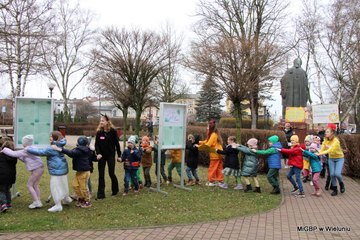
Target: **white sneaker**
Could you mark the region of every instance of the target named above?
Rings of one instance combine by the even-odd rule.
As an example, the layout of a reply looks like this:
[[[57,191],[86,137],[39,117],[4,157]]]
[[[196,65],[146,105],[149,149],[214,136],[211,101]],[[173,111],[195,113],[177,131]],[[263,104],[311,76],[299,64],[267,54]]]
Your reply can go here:
[[[313,186],[313,181],[310,181],[310,185]]]
[[[211,187],[216,186],[218,186],[218,184],[211,182],[207,182],[206,185],[207,186]]]
[[[67,196],[63,199],[63,204],[68,205],[73,201],[71,197]]]
[[[63,209],[61,205],[56,205],[51,208],[47,210],[50,212],[61,212]]]
[[[27,207],[31,208],[29,209],[41,208],[43,206],[41,202],[42,201],[35,201]]]

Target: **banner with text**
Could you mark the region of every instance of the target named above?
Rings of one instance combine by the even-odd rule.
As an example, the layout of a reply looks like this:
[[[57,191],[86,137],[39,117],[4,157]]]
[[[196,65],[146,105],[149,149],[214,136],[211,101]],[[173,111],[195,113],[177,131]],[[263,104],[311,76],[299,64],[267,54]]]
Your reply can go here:
[[[339,123],[339,117],[338,104],[322,104],[318,105],[312,105],[313,121],[314,124],[319,123]]]

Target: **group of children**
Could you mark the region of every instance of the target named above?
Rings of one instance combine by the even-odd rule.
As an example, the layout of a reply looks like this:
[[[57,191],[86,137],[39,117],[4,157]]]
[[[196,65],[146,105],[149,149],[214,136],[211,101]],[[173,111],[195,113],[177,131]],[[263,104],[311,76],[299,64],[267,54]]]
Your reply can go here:
[[[299,145],[299,136],[295,135],[290,136],[291,148],[283,148],[277,135],[268,137],[268,149],[258,150],[258,140],[254,138],[249,139],[246,146],[236,143],[235,136],[228,136],[227,145],[223,150],[221,138],[215,127],[205,141],[199,141],[199,136],[188,135],[186,146],[188,153],[186,159],[186,172],[188,179],[187,185],[190,186],[201,183],[197,172],[199,152],[202,146],[207,145],[210,153],[210,166],[208,172],[208,181],[206,186],[218,186],[224,189],[229,188],[229,176],[234,176],[236,183],[234,189],[261,193],[261,189],[257,177],[258,165],[258,155],[266,155],[268,167],[267,179],[273,188],[270,194],[280,194],[279,177],[282,154],[288,158],[287,164],[290,168],[287,177],[293,186],[292,193],[299,197],[305,197],[301,176],[303,171],[303,182],[311,181],[315,190],[312,195],[321,196],[321,189],[319,185],[319,180],[322,164],[327,159],[323,156],[330,151],[323,148],[319,136],[305,136],[305,146]],[[47,168],[50,175],[50,189],[55,205],[47,211],[56,212],[62,211],[62,203],[69,204],[74,199],[78,200],[76,206],[83,208],[91,207],[89,187],[91,187],[90,176],[92,169],[92,162],[96,160],[96,154],[89,146],[91,140],[85,137],[79,137],[75,148],[71,150],[65,149],[66,139],[57,131],[53,131],[50,136],[50,146],[42,149],[32,147],[33,136],[29,135],[22,137],[23,150],[14,151],[14,145],[11,141],[1,142],[0,163],[0,191],[0,206],[2,213],[11,207],[10,189],[16,178],[16,163],[18,158],[25,163],[27,169],[31,174],[26,185],[33,201],[28,207],[31,209],[43,207],[40,195],[39,183],[44,171],[44,166],[39,156],[47,156]],[[143,136],[139,145],[136,136],[130,136],[127,141],[127,147],[118,160],[123,163],[124,171],[124,196],[128,195],[131,187],[136,194],[142,186],[140,175],[140,166],[142,166],[145,181],[144,186],[149,188],[152,184],[150,173],[153,161],[156,165],[155,172],[157,176],[158,141],[156,137],[152,147],[148,136]],[[182,149],[168,150],[171,160],[168,166],[168,176],[165,172],[166,149],[161,150],[160,173],[166,183],[172,183],[172,171],[175,167],[180,177],[181,173]],[[68,184],[68,164],[64,154],[72,158],[73,169],[76,173],[72,183],[73,188],[76,197],[70,198]],[[245,155],[241,170],[238,156],[240,151]],[[341,192],[345,191],[344,185],[340,177]],[[254,181],[255,189],[251,186],[250,177]],[[211,125],[208,126],[208,134],[211,129]],[[241,177],[246,186],[242,186]]]

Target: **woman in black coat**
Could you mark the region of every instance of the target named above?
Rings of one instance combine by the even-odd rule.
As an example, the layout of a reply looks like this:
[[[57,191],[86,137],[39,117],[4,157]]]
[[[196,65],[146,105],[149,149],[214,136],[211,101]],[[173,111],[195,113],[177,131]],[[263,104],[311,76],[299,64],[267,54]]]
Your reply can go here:
[[[0,153],[0,211],[4,213],[7,209],[11,208],[11,195],[10,191],[11,185],[15,183],[16,179],[16,169],[17,159],[15,158],[10,157],[2,153]],[[2,146],[1,149],[5,147],[14,150],[14,146],[13,142],[9,141],[5,141],[4,144],[1,140],[0,145]]]
[[[97,196],[97,199],[101,199],[105,198],[105,180],[104,176],[106,163],[108,164],[108,172],[111,179],[112,188],[112,196],[116,195],[119,191],[118,181],[115,172],[115,153],[117,153],[117,158],[121,160],[121,153],[118,136],[116,131],[107,115],[102,115],[100,121],[99,125],[97,129],[97,133],[95,141],[95,148],[98,162],[99,180]]]

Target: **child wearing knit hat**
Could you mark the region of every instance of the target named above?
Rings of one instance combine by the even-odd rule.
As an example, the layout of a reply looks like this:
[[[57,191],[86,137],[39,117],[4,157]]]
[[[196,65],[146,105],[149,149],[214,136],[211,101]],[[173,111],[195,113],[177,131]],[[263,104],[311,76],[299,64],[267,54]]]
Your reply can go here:
[[[319,179],[321,170],[321,165],[320,158],[316,155],[315,154],[319,149],[317,144],[316,143],[312,143],[309,147],[309,150],[304,150],[303,152],[303,156],[308,158],[309,159],[312,171],[313,184],[315,191],[315,192],[311,194],[318,197],[321,195],[321,191],[319,183]]]
[[[260,150],[252,149],[253,152],[262,155],[267,155],[267,159],[269,170],[267,174],[267,178],[269,182],[273,187],[271,194],[280,194],[279,179],[278,181],[279,175],[279,170],[281,167],[281,156],[278,150],[276,150],[282,148],[282,146],[280,142],[279,141],[279,137],[275,135],[274,135],[268,138],[268,140],[269,148],[265,150]]]
[[[284,155],[288,156],[288,164],[290,168],[290,170],[287,176],[288,179],[294,187],[291,193],[295,194],[298,193],[296,196],[303,198],[305,195],[303,188],[302,182],[300,178],[301,171],[303,168],[303,161],[302,150],[299,143],[299,137],[296,135],[294,135],[290,138],[291,142],[291,149],[287,149],[283,148],[278,150]],[[292,176],[295,175],[296,177],[296,183],[294,180]],[[297,192],[300,191],[299,193]]]
[[[244,164],[243,165],[241,175],[243,178],[246,184],[246,188],[243,192],[248,192],[252,190],[252,187],[249,180],[250,176],[252,178],[255,184],[256,189],[255,187],[254,193],[255,192],[261,193],[261,191],[257,177],[258,163],[258,159],[256,155],[251,149],[257,149],[258,140],[255,138],[250,138],[247,142],[248,147],[247,147],[243,145],[238,145],[237,149],[243,153],[245,154]]]
[[[304,156],[303,159],[303,183],[306,183],[307,181],[311,181],[310,174],[310,162],[308,158]],[[309,148],[313,141],[313,136],[311,135],[307,135],[304,140],[304,144],[305,144],[307,150],[309,150]]]
[[[145,181],[145,187],[150,188],[152,183],[151,178],[150,171],[152,164],[152,147],[150,144],[150,140],[148,136],[143,136],[141,140],[141,147],[140,149],[142,153],[141,162],[141,164],[143,168],[144,177]]]
[[[8,156],[18,159],[25,163],[27,169],[31,174],[28,180],[27,185],[28,190],[32,197],[33,201],[28,207],[31,209],[40,208],[43,206],[41,202],[39,184],[44,171],[44,166],[42,161],[40,157],[29,153],[25,149],[16,151],[5,147],[1,152]],[[34,139],[33,135],[27,135],[22,138],[22,144],[24,148],[32,145]]]

